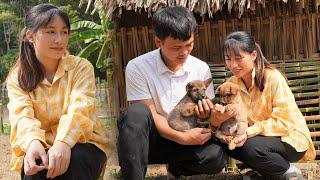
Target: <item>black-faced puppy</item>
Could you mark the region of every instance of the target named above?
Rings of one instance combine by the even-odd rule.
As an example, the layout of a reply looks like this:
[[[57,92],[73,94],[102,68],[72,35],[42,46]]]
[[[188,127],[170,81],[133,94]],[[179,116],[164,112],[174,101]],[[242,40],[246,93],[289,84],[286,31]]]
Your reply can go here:
[[[217,92],[216,92],[220,97],[220,101],[222,105],[218,104],[215,105],[216,110],[220,111],[222,113],[227,112],[225,113],[230,113],[233,109],[234,107],[241,108],[241,112],[240,112],[235,116],[227,120],[220,125],[217,130],[215,134],[216,137],[220,139],[225,139],[225,140],[228,144],[230,150],[231,150],[235,149],[236,145],[234,142],[234,137],[237,135],[241,135],[246,132],[247,126],[248,128],[247,117],[247,111],[244,107],[240,94],[240,89],[238,85],[230,82],[225,82],[217,88]]]
[[[186,85],[186,89],[187,93],[186,94],[179,102],[169,114],[168,117],[168,122],[170,127],[176,130],[181,131],[186,131],[193,128],[197,127],[198,123],[198,119],[195,113],[195,108],[197,105],[198,101],[208,97],[206,95],[206,90],[210,83],[211,83],[212,79],[211,78],[204,81],[199,80],[195,80],[190,82]]]

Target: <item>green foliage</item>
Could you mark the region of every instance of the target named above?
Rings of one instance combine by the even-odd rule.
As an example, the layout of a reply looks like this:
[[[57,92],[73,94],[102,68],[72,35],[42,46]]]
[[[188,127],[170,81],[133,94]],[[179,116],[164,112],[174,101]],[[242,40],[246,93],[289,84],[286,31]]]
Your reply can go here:
[[[1,61],[0,70],[0,82],[3,82],[5,79],[10,69],[14,64],[16,61],[17,55],[17,51],[19,50],[15,49],[11,49],[13,50],[8,51],[6,55],[0,56],[0,63]]]
[[[61,10],[66,13],[67,13],[69,17],[71,22],[76,22],[80,20],[81,18],[80,19],[80,14],[78,9],[75,8],[77,7],[71,6],[69,3],[68,5],[62,6],[60,6]]]
[[[6,123],[4,123],[3,126],[3,134],[8,135],[10,134],[10,130],[11,128],[10,124]]]
[[[100,20],[100,25],[92,21],[86,20],[79,21],[72,24],[71,27],[72,31],[73,31],[69,41],[69,47],[73,47],[80,44],[85,44],[78,54],[80,56],[88,59],[88,58],[93,56],[97,59],[95,62],[97,68],[105,70],[107,68],[112,67],[113,59],[113,44],[114,37],[113,24],[106,19],[106,15],[103,9],[98,9],[98,12]]]
[[[9,50],[17,46],[17,42],[18,30],[20,18],[14,13],[14,9],[10,5],[9,3],[4,3],[0,2],[0,54],[4,54]]]

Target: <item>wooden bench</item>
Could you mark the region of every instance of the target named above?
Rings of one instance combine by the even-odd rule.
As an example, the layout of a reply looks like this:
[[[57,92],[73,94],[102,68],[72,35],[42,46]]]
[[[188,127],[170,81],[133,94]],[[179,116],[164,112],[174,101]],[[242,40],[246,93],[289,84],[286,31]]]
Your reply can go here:
[[[317,156],[316,160],[319,161],[320,151],[320,59],[310,59],[308,60],[303,60],[287,62],[272,62],[273,65],[283,73],[285,74],[288,80],[288,84],[293,93],[295,97],[296,102],[300,110],[304,115],[309,129],[311,133],[312,138],[316,151]],[[212,65],[209,65],[212,73],[214,86],[215,89],[221,84],[227,80],[232,74],[225,66],[224,64],[216,64]],[[235,162],[231,160],[231,167],[235,166]]]

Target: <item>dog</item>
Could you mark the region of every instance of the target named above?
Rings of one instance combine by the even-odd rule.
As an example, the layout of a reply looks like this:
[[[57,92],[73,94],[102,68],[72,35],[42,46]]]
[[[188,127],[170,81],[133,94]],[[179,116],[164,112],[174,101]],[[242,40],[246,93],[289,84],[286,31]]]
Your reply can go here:
[[[212,81],[212,78],[210,78],[204,81],[198,80],[194,80],[190,82],[186,85],[186,89],[187,93],[186,94],[179,102],[169,114],[168,117],[168,123],[170,127],[178,131],[179,131],[183,132],[199,126],[201,123],[195,113],[195,108],[197,105],[199,100],[201,100],[207,98],[206,94],[206,90],[209,85]]]
[[[234,137],[237,135],[241,135],[246,132],[247,126],[248,128],[247,117],[247,112],[244,108],[240,94],[240,89],[238,85],[230,82],[226,82],[222,84],[217,88],[216,94],[219,94],[220,98],[220,103],[222,104],[215,104],[215,108],[216,110],[221,112],[222,113],[227,113],[231,111],[232,106],[237,106],[237,108],[242,108],[242,112],[233,117],[223,122],[217,129],[215,133],[215,136],[219,139],[224,139],[227,144],[229,149],[232,150],[236,148],[236,144],[234,142]]]

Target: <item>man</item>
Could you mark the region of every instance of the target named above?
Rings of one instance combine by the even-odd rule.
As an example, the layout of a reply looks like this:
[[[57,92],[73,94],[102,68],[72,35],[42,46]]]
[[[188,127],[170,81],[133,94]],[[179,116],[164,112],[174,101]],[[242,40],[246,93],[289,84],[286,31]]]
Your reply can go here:
[[[119,134],[118,143],[119,163],[121,167],[121,171],[124,179],[135,179],[139,180],[144,178],[148,164],[167,164],[168,172],[177,178],[182,175],[187,176],[198,174],[209,174],[221,172],[226,164],[226,154],[215,140],[211,139],[211,133],[210,129],[195,128],[185,132],[179,132],[169,127],[167,119],[168,114],[186,93],[185,85],[192,80],[204,80],[211,77],[210,69],[206,63],[190,55],[193,48],[194,38],[194,34],[197,24],[195,19],[189,10],[183,7],[168,7],[155,12],[153,19],[153,24],[156,35],[155,41],[159,48],[138,57],[130,61],[126,68],[126,84],[127,98],[131,105],[121,114],[118,123]],[[201,100],[195,110],[198,117],[204,119],[209,118],[213,118],[212,110],[214,105],[208,100]],[[207,95],[212,99],[214,95],[212,83],[207,90]],[[217,121],[217,126],[222,122]]]

